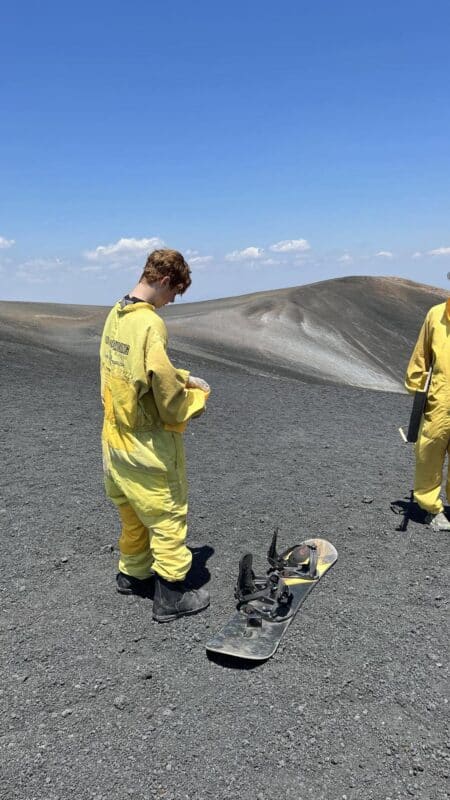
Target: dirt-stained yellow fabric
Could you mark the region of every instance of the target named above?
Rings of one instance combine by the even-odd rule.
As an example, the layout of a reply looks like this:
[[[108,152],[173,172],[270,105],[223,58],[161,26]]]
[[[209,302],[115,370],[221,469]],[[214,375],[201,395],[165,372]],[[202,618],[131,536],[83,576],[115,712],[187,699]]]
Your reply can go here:
[[[443,505],[440,495],[443,467],[446,454],[450,449],[450,301],[431,307],[426,317],[421,329],[407,369],[405,387],[410,393],[424,388],[427,372],[432,366],[433,372],[424,415],[415,449],[416,461],[414,484],[414,496],[419,505],[424,509],[434,514],[443,510]],[[450,499],[450,482],[447,480],[447,498]]]
[[[119,568],[127,574],[140,578],[147,577],[151,568],[167,580],[182,580],[188,572],[192,556],[186,545],[187,488],[184,449],[182,434],[165,426],[182,426],[205,409],[206,397],[202,390],[185,388],[189,373],[172,365],[167,354],[167,331],[164,322],[149,303],[124,304],[122,300],[114,306],[105,323],[100,350],[101,372],[101,390],[104,412],[102,439],[105,485],[108,497],[119,507],[128,504],[149,534],[147,546],[138,552],[130,552],[133,522],[128,527],[125,537],[123,515]],[[135,532],[143,547],[144,537],[137,525]]]
[[[172,425],[168,424],[164,424],[165,430],[170,431],[181,433],[185,431],[189,421],[187,421]],[[203,392],[205,399],[205,408],[206,406],[206,402],[210,394],[210,390]],[[203,412],[198,412],[192,416],[195,417],[197,414]]]
[[[119,541],[120,556],[119,561],[119,570],[125,574],[131,575],[137,578],[148,578],[152,570],[153,559],[150,548],[150,532],[140,520],[131,506],[127,502],[117,506],[122,524],[122,529]]]

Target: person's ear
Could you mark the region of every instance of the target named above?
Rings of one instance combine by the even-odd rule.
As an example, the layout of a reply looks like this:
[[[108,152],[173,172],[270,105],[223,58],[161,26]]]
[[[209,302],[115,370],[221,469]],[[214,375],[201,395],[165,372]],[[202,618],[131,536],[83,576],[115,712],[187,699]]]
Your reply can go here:
[[[170,286],[170,277],[168,276],[164,276],[160,281],[160,286],[163,288],[169,288]]]

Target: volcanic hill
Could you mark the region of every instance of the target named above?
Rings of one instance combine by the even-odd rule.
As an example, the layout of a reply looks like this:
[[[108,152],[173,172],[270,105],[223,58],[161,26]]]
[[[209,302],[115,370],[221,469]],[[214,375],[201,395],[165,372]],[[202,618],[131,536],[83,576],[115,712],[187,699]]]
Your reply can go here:
[[[168,324],[171,346],[176,350],[216,361],[244,366],[250,372],[274,374],[388,391],[401,391],[404,370],[425,314],[431,306],[447,299],[448,291],[398,278],[346,277],[301,286],[209,301],[177,304],[160,311]],[[106,307],[32,303],[0,302],[0,338],[66,352],[93,354],[97,352],[103,323],[108,311]]]

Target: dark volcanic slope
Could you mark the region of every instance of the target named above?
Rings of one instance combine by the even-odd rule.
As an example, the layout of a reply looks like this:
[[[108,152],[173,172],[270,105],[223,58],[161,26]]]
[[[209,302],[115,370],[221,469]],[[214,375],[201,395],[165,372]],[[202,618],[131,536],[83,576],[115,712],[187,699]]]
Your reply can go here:
[[[278,370],[317,379],[388,391],[398,391],[402,386],[404,370],[426,310],[447,298],[448,292],[397,278],[349,277],[298,287],[197,304],[175,306],[165,312],[176,345],[187,352],[192,342],[197,353],[226,353],[231,360],[256,365],[272,365]]]
[[[309,285],[208,302],[179,304],[162,310],[170,331],[172,344],[185,353],[197,354],[212,360],[245,366],[250,372],[283,374],[317,380],[391,391],[401,391],[405,367],[425,313],[433,305],[448,297],[443,290],[394,278],[348,277]],[[0,303],[0,335],[18,342],[30,342],[66,352],[89,354],[97,354],[102,326],[108,309],[99,307],[69,306],[50,304]]]
[[[104,307],[48,303],[0,302],[0,341],[4,339],[8,341],[36,346],[57,351],[93,355],[98,353],[102,328],[109,309]]]
[[[448,536],[433,534],[416,519],[402,535],[388,505],[410,491],[412,451],[401,443],[396,428],[407,420],[411,400],[400,395],[254,375],[224,363],[173,353],[174,362],[206,378],[214,389],[206,416],[192,423],[186,434],[191,491],[190,542],[206,545],[195,550],[197,564],[203,559],[210,574],[211,606],[206,613],[165,626],[151,621],[151,600],[120,597],[114,589],[118,524],[115,511],[103,497],[99,441],[101,421],[96,359],[40,349],[3,339],[1,348],[2,460],[0,523],[2,532],[1,631],[2,704],[0,797],[7,800],[231,800],[242,797],[251,800],[445,800],[448,796],[449,757],[448,706]],[[233,587],[240,553],[254,551],[257,571],[265,569],[264,555],[274,527],[279,525],[281,544],[287,545],[312,535],[328,537],[339,550],[339,561],[306,602],[275,658],[252,670],[235,670],[206,660],[204,642],[233,611]]]

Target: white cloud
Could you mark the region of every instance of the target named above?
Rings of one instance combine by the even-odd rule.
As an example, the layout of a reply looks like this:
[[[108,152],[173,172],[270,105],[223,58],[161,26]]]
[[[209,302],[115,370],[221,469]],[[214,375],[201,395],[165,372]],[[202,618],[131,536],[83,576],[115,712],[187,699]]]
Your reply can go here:
[[[52,280],[58,279],[62,273],[67,273],[68,266],[66,262],[58,258],[47,259],[43,258],[36,258],[28,260],[17,265],[15,272],[16,277],[26,282],[35,284],[38,283],[46,283]]]
[[[48,272],[58,270],[65,266],[65,262],[58,258],[53,258],[49,259],[43,258],[34,258],[36,259],[31,259],[24,262],[19,265],[19,269]]]
[[[211,256],[196,256],[189,258],[189,265],[192,266],[199,267],[211,262],[214,258]]]
[[[423,254],[419,251],[417,251],[412,254],[412,258],[417,259],[421,258]]]
[[[2,236],[0,236],[0,249],[6,249],[11,247],[15,244],[15,240],[11,239],[9,240]]]
[[[450,255],[450,247],[439,247],[441,248],[434,249],[429,251],[428,254],[432,256],[449,255]]]
[[[393,253],[390,251],[386,251],[382,250],[377,253],[376,252],[376,257],[385,258],[389,259],[393,258]]]
[[[265,249],[251,246],[241,250],[237,250],[230,253],[225,256],[226,261],[230,261],[253,260],[262,258]]]
[[[162,240],[156,237],[138,239],[134,238],[120,238],[117,242],[107,245],[101,245],[93,250],[85,252],[84,256],[90,260],[96,260],[108,258],[112,256],[119,259],[126,258],[144,253],[148,253],[152,250],[164,246]]]
[[[353,262],[353,258],[349,253],[345,253],[337,259],[338,262],[343,263],[349,263]]]
[[[280,253],[303,252],[307,251],[311,249],[311,247],[307,240],[303,239],[299,239],[295,240],[284,240],[274,244],[269,247],[271,251]]]
[[[21,279],[26,283],[38,284],[47,283],[50,281],[50,276],[46,273],[36,273],[19,268],[16,273],[16,277]]]

